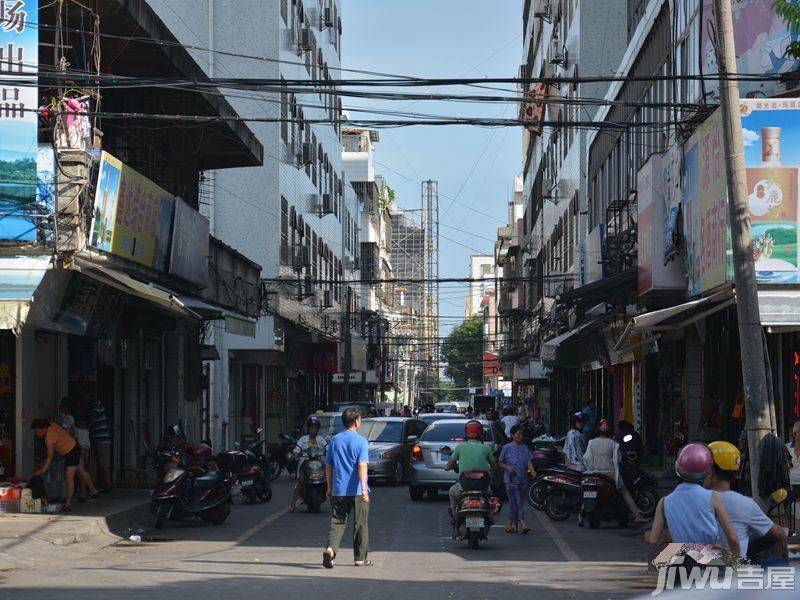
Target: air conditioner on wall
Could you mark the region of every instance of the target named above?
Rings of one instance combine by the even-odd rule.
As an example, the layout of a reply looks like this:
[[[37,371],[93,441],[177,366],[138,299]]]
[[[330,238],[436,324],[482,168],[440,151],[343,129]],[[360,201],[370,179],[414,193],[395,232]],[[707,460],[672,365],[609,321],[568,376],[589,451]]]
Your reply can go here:
[[[334,12],[332,6],[327,6],[322,10],[321,17],[321,28],[331,28],[335,26],[334,17]]]
[[[314,210],[321,219],[325,215],[334,213],[334,204],[332,195],[328,193],[325,193],[320,196],[316,194],[312,195],[311,203],[313,212]]]
[[[568,54],[565,45],[562,45],[558,37],[553,37],[551,41],[551,47],[548,60],[551,64],[560,66],[566,68],[568,61]]]
[[[307,297],[314,296],[314,286],[313,281],[311,275],[305,275],[303,283],[303,296]]]
[[[300,246],[294,248],[293,258],[292,262],[294,270],[298,271],[311,265],[310,248],[307,246]]]
[[[297,155],[298,166],[302,167],[316,163],[316,146],[311,143],[305,142],[300,145],[300,150]]]
[[[314,43],[314,35],[311,28],[306,27],[302,27],[300,30],[298,40],[298,49],[301,53],[305,52],[309,52],[313,49]]]
[[[323,296],[323,308],[333,308],[333,290],[325,290]]]

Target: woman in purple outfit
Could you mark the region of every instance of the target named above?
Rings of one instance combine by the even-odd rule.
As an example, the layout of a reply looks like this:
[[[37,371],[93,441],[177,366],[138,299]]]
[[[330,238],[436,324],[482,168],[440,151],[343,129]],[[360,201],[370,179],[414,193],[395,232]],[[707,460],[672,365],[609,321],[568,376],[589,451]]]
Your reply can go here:
[[[525,522],[523,495],[529,481],[529,475],[533,475],[532,455],[528,447],[522,443],[522,426],[514,425],[511,429],[512,440],[503,447],[500,454],[498,464],[504,471],[504,481],[509,501],[510,512],[508,525],[504,531],[514,534],[520,526],[524,535],[531,530]]]

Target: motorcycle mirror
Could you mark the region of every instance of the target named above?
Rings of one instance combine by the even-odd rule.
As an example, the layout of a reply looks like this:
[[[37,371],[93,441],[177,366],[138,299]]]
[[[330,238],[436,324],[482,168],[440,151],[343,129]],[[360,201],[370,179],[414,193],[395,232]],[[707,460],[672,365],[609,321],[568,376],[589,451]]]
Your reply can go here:
[[[257,428],[256,432],[259,436],[262,432],[263,434],[264,429],[260,427],[258,428]]]
[[[283,432],[279,434],[279,437],[282,441],[289,442],[293,439],[290,436]]]
[[[633,436],[630,434],[626,434],[623,438],[623,442],[628,443],[632,441],[633,440]]]
[[[634,452],[629,452],[625,455],[630,461],[635,462],[638,460],[638,453]]]

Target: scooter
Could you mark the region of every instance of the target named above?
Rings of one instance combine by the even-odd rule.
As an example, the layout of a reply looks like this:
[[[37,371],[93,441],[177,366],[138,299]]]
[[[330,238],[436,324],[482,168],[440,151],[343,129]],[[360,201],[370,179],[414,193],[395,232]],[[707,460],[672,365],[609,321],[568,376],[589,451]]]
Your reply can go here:
[[[550,467],[536,468],[536,474],[529,483],[526,493],[526,498],[529,505],[538,510],[545,510],[546,501],[551,492],[563,495],[568,489],[570,493],[577,493],[577,487],[582,477],[582,472],[574,470],[561,464]]]
[[[620,527],[626,527],[630,518],[630,512],[614,481],[610,478],[598,473],[589,473],[583,479],[580,486],[580,494],[581,502],[580,513],[582,518],[587,521],[592,529],[597,529],[604,521],[616,521]]]
[[[270,482],[263,469],[257,456],[250,450],[240,450],[240,445],[236,442],[234,451],[225,453],[229,458],[222,466],[231,470],[235,477],[236,481],[247,501],[251,503],[268,502],[272,499],[272,491]]]
[[[528,499],[541,499],[545,511],[549,518],[555,521],[564,521],[573,513],[578,512],[581,503],[580,488],[584,473],[564,467],[550,471],[538,476],[529,488]]]
[[[656,477],[639,466],[636,453],[628,453],[621,463],[621,471],[622,477],[643,517],[650,518],[654,515],[658,502],[661,496],[659,483]]]
[[[156,518],[155,527],[160,530],[168,519],[177,520],[188,518],[195,518],[214,524],[221,524],[226,520],[230,512],[232,488],[236,480],[229,471],[221,471],[214,462],[209,462],[207,469],[187,464],[178,451],[174,451],[175,456],[165,464],[171,464],[157,483],[151,493],[151,505]]]
[[[453,517],[453,538],[467,540],[471,549],[478,549],[480,541],[488,539],[490,529],[494,522],[494,517],[501,511],[501,503],[499,499],[489,495],[491,480],[489,474],[480,471],[462,473],[459,478],[463,491],[461,498],[458,503],[456,513]]]
[[[303,459],[302,468],[303,482],[299,494],[310,513],[319,513],[324,502],[327,496],[327,485],[325,469],[323,458],[325,453],[324,449],[317,446],[312,446],[302,452],[301,456]]]
[[[296,439],[284,433],[279,433],[280,443],[272,443],[268,445],[268,450],[270,457],[268,476],[270,481],[275,481],[284,469],[291,475],[296,472],[296,461],[293,455],[293,450],[296,445]]]

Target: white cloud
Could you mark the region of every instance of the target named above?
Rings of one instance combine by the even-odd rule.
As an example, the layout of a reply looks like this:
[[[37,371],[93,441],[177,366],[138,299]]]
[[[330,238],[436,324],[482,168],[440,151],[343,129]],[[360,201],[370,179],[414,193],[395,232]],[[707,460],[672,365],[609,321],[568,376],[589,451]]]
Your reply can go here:
[[[754,131],[750,130],[746,128],[743,128],[743,141],[745,147],[749,147],[753,146],[755,142],[759,140],[759,134]]]

